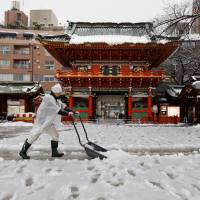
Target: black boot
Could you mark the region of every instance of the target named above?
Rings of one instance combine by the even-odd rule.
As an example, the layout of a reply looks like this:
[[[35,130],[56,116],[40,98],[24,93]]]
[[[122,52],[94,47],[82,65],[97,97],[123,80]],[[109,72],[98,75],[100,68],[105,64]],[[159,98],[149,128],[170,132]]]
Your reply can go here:
[[[60,153],[57,151],[58,145],[58,141],[53,141],[52,139],[51,143],[52,155],[52,157],[61,157],[65,154],[64,153]]]
[[[30,145],[27,141],[27,139],[26,139],[20,152],[19,153],[20,156],[24,159],[30,159],[30,156],[27,155],[27,151],[31,145],[31,143]]]

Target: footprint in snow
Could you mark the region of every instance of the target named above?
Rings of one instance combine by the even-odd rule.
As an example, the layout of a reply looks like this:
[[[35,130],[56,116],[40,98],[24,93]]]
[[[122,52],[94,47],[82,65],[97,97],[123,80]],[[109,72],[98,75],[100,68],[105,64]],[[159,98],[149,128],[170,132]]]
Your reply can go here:
[[[54,176],[55,175],[59,175],[63,173],[63,171],[64,170],[60,169],[55,168],[57,169],[47,168],[43,170],[45,171],[44,172],[48,173],[50,175]]]
[[[144,168],[144,170],[149,170],[151,167],[150,166],[146,164],[142,161],[142,162],[139,163],[140,166]]]
[[[162,185],[161,183],[153,181],[148,181],[147,183],[154,187],[157,187],[155,188],[160,189],[165,190],[165,189]]]
[[[135,170],[129,169],[127,171],[129,175],[130,175],[134,177],[136,176],[136,173],[133,171]]]
[[[105,200],[107,199],[103,197],[99,197],[95,200]]]
[[[20,173],[19,174],[23,173],[23,169],[27,166],[25,165],[23,165],[19,167],[16,171],[16,173]]]
[[[88,167],[87,165],[87,170],[92,171],[95,167],[96,166],[90,165]]]
[[[192,184],[193,188],[194,188],[199,191],[200,191],[200,186],[196,185],[197,184]]]
[[[176,175],[170,172],[166,172],[166,175],[172,180],[176,179],[178,176],[179,175]]]
[[[79,196],[79,188],[76,186],[71,186],[70,190],[71,192],[71,193],[67,200],[73,200],[78,198]]]
[[[26,179],[25,184],[27,187],[30,187],[34,182],[32,178],[30,177]]]
[[[44,170],[46,173],[49,173],[53,170],[50,168],[48,168]]]
[[[91,183],[96,183],[98,180],[101,174],[98,172],[94,174],[93,174],[91,178]]]

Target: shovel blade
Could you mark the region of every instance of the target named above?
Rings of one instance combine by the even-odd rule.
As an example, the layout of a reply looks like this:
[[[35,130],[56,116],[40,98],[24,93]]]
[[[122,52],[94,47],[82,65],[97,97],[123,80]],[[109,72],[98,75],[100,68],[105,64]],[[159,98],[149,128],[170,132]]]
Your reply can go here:
[[[85,150],[88,156],[92,158],[92,159],[97,158],[99,158],[101,160],[105,158],[107,158],[107,157],[101,154],[93,149],[86,146],[85,145]]]
[[[107,149],[104,148],[92,142],[88,142],[88,145],[92,146],[92,148],[96,151],[107,152]]]

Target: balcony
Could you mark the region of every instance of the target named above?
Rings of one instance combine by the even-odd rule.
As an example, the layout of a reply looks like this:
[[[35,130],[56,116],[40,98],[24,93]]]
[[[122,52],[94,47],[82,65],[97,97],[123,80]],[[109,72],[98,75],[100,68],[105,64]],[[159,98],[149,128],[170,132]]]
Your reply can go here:
[[[104,75],[101,70],[97,71],[93,71],[91,70],[86,72],[70,71],[66,71],[68,72],[58,70],[57,74],[58,78],[79,77],[97,77],[95,78],[102,77],[107,77],[112,78],[117,77],[122,78],[134,77],[138,78],[141,77],[148,78],[155,77],[161,78],[159,77],[164,77],[164,72],[163,70],[155,71],[148,70],[144,71],[129,71],[123,72],[125,73],[120,72],[116,75],[112,75],[112,73],[111,73]]]
[[[14,50],[14,54],[19,55],[30,55],[30,49],[28,48],[15,48]]]
[[[29,69],[30,67],[30,61],[28,60],[18,60],[20,61],[17,60],[15,61],[14,62],[14,68],[19,69]]]
[[[120,74],[114,76],[109,74],[110,75],[103,75],[101,71],[100,70],[97,74],[97,71],[93,72],[94,71],[84,72],[79,72],[75,71],[67,72],[63,72],[58,70],[56,76],[59,80],[63,81],[67,85],[73,87],[83,87],[104,88],[108,88],[112,89],[117,88],[123,89],[122,88],[134,87],[138,88],[155,87],[159,81],[161,81],[165,76],[163,71],[139,71],[141,72],[128,71],[125,73],[118,73]]]

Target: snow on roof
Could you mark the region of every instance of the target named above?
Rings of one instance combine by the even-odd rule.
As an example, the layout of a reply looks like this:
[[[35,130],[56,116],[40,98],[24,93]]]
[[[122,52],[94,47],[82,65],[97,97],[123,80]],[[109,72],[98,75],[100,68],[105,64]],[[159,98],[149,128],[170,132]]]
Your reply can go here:
[[[148,36],[144,36],[140,37],[136,36],[118,35],[100,35],[84,36],[72,35],[71,37],[70,44],[75,44],[92,43],[100,43],[115,44],[132,43],[147,43],[151,42],[150,38]]]
[[[1,95],[3,93],[34,93],[38,91],[41,86],[42,85],[32,85],[34,84],[28,85],[20,85],[12,84],[9,84],[5,85],[0,85],[0,91]]]
[[[200,90],[200,81],[196,81],[192,83],[192,86],[196,89]]]
[[[185,86],[173,85],[169,85],[167,89],[168,94],[173,97],[177,98],[180,94],[182,90],[182,88]]]
[[[13,34],[17,35],[18,33],[19,32],[8,31],[0,30],[0,34]]]
[[[29,32],[25,32],[22,34],[24,34],[27,35],[25,34],[30,35],[35,35],[35,33]]]
[[[44,40],[54,42],[60,42],[72,44],[96,43],[106,43],[110,45],[114,45],[128,43],[136,44],[139,43],[143,44],[150,43],[159,43],[164,44],[174,40],[174,38],[166,37],[162,37],[155,35],[152,23],[148,22],[136,23],[115,23],[107,22],[103,23],[75,22],[70,22],[64,34],[60,35],[51,35],[43,33],[38,35],[38,38],[40,41]]]
[[[133,43],[133,44],[140,43],[144,44],[153,42],[152,41],[151,39],[148,35],[142,36],[137,36],[119,35],[96,35],[84,36],[72,35],[70,40],[69,43],[72,44],[76,44],[93,43],[106,43],[111,45],[116,44]],[[168,42],[169,42],[169,40],[163,39],[156,42],[164,44]]]

